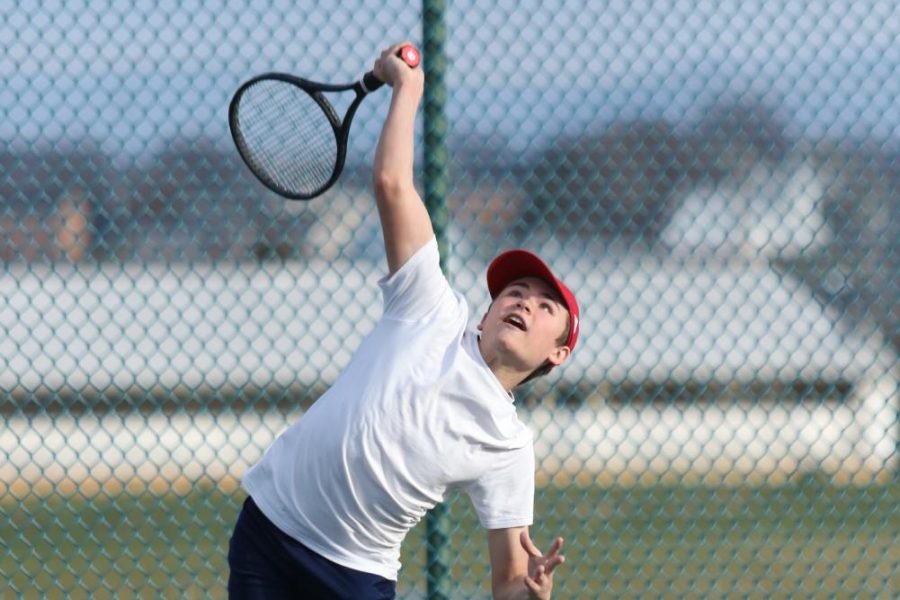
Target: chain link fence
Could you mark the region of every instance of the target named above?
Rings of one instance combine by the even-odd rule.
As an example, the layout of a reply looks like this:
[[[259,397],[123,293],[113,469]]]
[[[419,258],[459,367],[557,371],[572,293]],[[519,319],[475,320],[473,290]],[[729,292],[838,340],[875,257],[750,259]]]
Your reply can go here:
[[[388,43],[408,38],[424,47],[431,94],[423,111],[418,179],[437,213],[447,275],[479,314],[489,303],[483,279],[489,258],[502,249],[522,245],[546,255],[578,295],[584,311],[581,342],[569,365],[518,392],[519,414],[535,431],[537,459],[536,541],[565,535],[568,561],[557,575],[557,598],[894,597],[900,589],[900,487],[898,461],[900,386],[900,8],[879,0],[712,2],[680,0],[408,3],[358,0],[335,2],[22,2],[0,7],[0,495],[0,597],[224,597],[228,538],[242,501],[241,476],[275,437],[326,389],[381,312],[376,281],[385,267],[367,171],[390,94],[380,92],[364,103],[354,122],[347,169],[338,187],[312,203],[285,202],[255,183],[231,146],[225,113],[231,92],[251,75],[276,69],[323,81],[353,81]],[[403,598],[488,598],[487,542],[465,497],[454,498],[408,535],[398,593]]]

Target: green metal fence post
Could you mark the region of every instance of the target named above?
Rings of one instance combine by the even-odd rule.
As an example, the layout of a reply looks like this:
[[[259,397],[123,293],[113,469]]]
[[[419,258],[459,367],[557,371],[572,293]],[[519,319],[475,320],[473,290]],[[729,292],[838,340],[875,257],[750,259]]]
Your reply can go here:
[[[423,5],[423,47],[426,84],[424,96],[424,199],[430,215],[440,250],[442,268],[446,271],[446,259],[448,250],[446,230],[448,221],[447,200],[448,179],[446,138],[447,128],[445,112],[446,92],[444,78],[446,59],[444,54],[445,30],[444,24],[445,4],[443,0],[424,0]],[[444,552],[448,537],[445,527],[447,508],[445,504],[440,504],[426,514],[427,564],[427,599],[432,600],[444,600],[449,597],[446,588],[446,576],[449,570],[444,557]]]
[[[425,0],[423,14],[423,45],[426,86],[424,96],[424,172],[425,202],[430,214],[441,252],[442,267],[446,270],[447,242],[446,230],[448,221],[447,199],[448,181],[447,123],[445,110],[446,98],[446,89],[444,79],[446,64],[444,45],[446,34],[444,24],[445,4],[443,0]]]

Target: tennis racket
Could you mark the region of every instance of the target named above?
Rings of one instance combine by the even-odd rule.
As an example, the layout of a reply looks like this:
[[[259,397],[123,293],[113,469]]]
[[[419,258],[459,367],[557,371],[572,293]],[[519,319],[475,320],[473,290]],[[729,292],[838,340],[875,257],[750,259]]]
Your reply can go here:
[[[348,84],[329,84],[315,82],[283,73],[267,73],[252,78],[241,85],[232,98],[229,108],[229,125],[234,142],[240,155],[251,171],[265,186],[284,197],[295,200],[308,200],[322,194],[335,183],[343,170],[352,119],[363,99],[384,84],[370,70],[358,81]],[[351,91],[356,94],[342,120],[324,93],[346,93]],[[413,45],[404,45],[397,54],[412,69],[420,63],[420,53]]]

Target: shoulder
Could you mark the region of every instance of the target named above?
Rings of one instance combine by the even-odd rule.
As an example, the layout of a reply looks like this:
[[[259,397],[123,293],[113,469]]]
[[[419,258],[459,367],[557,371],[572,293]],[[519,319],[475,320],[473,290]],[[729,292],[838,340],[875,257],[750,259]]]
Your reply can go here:
[[[430,241],[423,246],[395,271],[379,280],[385,302],[384,309],[385,316],[407,320],[418,320],[426,317],[440,307],[444,307],[455,312],[467,312],[464,298],[452,289],[440,266],[440,257],[436,240],[432,237]]]

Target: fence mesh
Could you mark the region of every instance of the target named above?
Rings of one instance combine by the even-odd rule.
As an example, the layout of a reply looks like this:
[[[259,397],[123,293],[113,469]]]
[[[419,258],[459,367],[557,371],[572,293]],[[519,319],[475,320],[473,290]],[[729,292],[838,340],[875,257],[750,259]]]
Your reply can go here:
[[[262,71],[284,71],[328,82],[353,81],[391,41],[440,40],[427,62],[443,81],[431,101],[440,119],[422,119],[418,180],[449,217],[440,229],[447,274],[479,316],[488,303],[484,274],[489,258],[502,249],[522,245],[544,254],[579,296],[584,311],[581,341],[569,364],[518,392],[519,413],[536,434],[537,484],[535,537],[540,546],[563,534],[568,561],[558,572],[555,597],[891,597],[900,589],[900,484],[898,480],[900,305],[900,8],[879,0],[714,2],[654,1],[433,2],[412,8],[405,2],[11,2],[0,9],[0,406],[0,597],[224,597],[227,542],[242,500],[241,475],[332,381],[382,310],[376,282],[384,270],[383,248],[367,177],[389,93],[374,94],[356,113],[345,175],[326,196],[308,203],[286,202],[255,183],[230,143],[225,112],[238,83]],[[406,539],[399,597],[489,597],[487,543],[466,497],[454,497]]]

